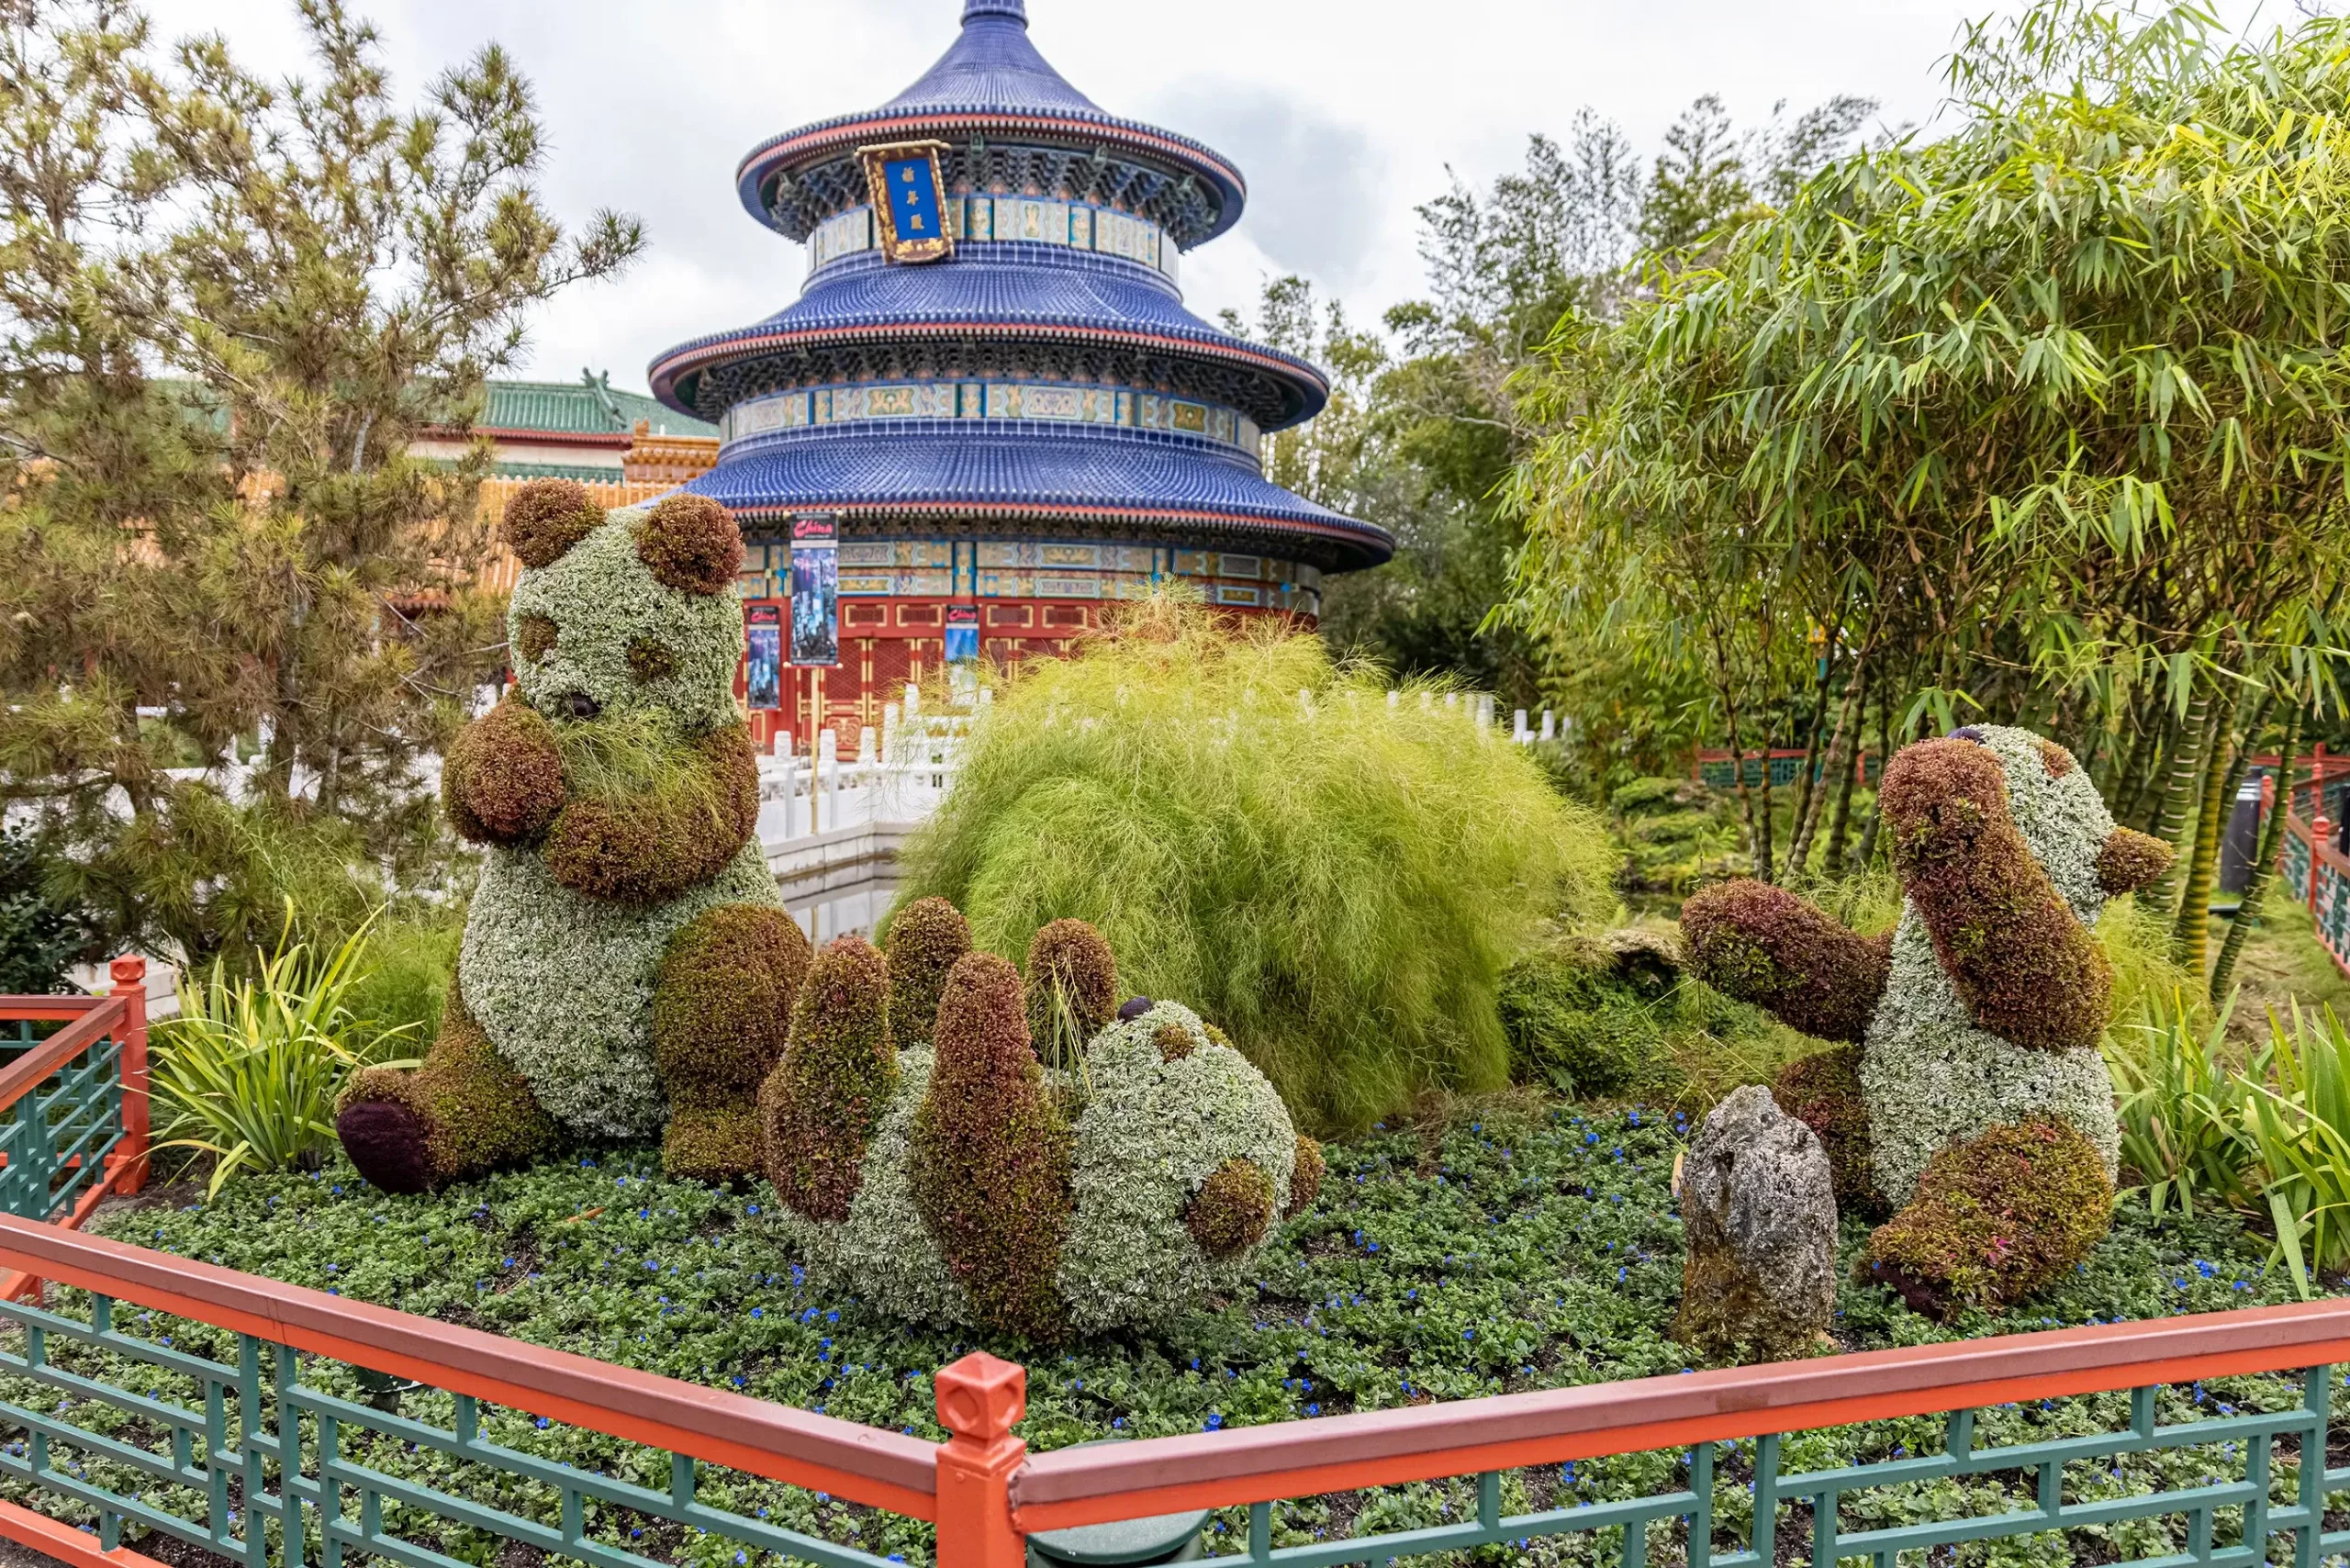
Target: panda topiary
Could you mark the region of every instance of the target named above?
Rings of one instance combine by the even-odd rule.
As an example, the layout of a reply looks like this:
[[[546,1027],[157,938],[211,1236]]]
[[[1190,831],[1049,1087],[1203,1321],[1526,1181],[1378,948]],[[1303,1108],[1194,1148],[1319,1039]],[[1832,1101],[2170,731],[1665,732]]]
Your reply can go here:
[[[661,1134],[666,1170],[716,1181],[747,1175],[758,1167],[757,1088],[782,1052],[793,998],[811,959],[808,941],[785,911],[755,834],[759,787],[754,748],[732,695],[743,633],[733,582],[744,551],[735,522],[716,502],[685,494],[608,516],[569,480],[526,484],[509,503],[501,531],[524,566],[508,613],[516,689],[447,749],[442,785],[453,825],[486,852],[441,1033],[418,1070],[371,1070],[357,1076],[338,1107],[338,1133],[359,1171],[386,1191],[416,1192],[544,1152],[563,1132],[622,1139]]]
[[[1810,1123],[1829,1145],[1842,1207],[1898,1210],[1871,1238],[1869,1268],[1922,1308],[2002,1305],[2033,1291],[2082,1259],[2108,1226],[2120,1141],[2109,1080],[2098,1047],[2111,1010],[2112,974],[2092,932],[2108,899],[2149,883],[2170,861],[2170,846],[2115,824],[2092,783],[2066,748],[2021,729],[1980,725],[1903,748],[1885,770],[1879,807],[1906,902],[1894,932],[1864,939],[1790,892],[1750,881],[1725,883],[1687,900],[1681,918],[1696,973],[1720,991],[1767,1008],[1794,1028],[1852,1047],[1791,1064],[1774,1089],[1783,1107]]]
[[[1161,1323],[1239,1283],[1278,1223],[1312,1204],[1326,1170],[1318,1145],[1298,1134],[1273,1087],[1212,1027],[1181,1004],[1137,999],[1118,1009],[1110,952],[1096,930],[1078,921],[1058,921],[1037,934],[1025,982],[1009,960],[969,949],[968,931],[951,906],[934,899],[894,915],[886,956],[853,936],[832,943],[816,959],[795,1011],[788,1051],[761,1092],[767,1167],[779,1201],[774,1222],[814,1276],[904,1318],[1013,1334],[1042,1342]],[[1070,1012],[1088,1036],[1065,1069],[1040,1062],[1029,1020]],[[923,977],[912,988],[899,984],[901,969]],[[951,964],[934,983],[934,964],[952,954]]]

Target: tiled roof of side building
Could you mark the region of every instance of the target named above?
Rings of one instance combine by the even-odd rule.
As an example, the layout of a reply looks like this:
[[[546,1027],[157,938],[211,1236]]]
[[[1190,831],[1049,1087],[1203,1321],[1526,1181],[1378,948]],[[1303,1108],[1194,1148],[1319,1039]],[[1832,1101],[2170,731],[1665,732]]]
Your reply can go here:
[[[570,383],[501,380],[489,382],[487,405],[478,423],[486,430],[543,432],[553,434],[629,433],[639,420],[648,420],[650,434],[671,436],[716,437],[716,426],[666,408],[648,395],[609,387],[602,377],[583,379]]]

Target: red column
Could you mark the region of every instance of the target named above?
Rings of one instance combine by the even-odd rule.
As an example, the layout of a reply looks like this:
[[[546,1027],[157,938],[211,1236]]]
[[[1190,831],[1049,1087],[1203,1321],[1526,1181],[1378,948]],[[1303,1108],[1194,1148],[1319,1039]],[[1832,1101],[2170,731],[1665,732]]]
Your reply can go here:
[[[123,1137],[108,1162],[124,1168],[113,1184],[118,1192],[135,1193],[144,1186],[150,1136],[149,1068],[146,1004],[146,962],[140,957],[127,955],[114,958],[109,965],[110,995],[124,1001],[125,1015],[120,1039]]]
[[[1024,1568],[1025,1540],[1010,1520],[1009,1481],[1025,1462],[1024,1441],[1012,1435],[1011,1428],[1024,1414],[1024,1369],[977,1351],[937,1372],[934,1402],[939,1418],[954,1436],[938,1450],[936,1568]]]

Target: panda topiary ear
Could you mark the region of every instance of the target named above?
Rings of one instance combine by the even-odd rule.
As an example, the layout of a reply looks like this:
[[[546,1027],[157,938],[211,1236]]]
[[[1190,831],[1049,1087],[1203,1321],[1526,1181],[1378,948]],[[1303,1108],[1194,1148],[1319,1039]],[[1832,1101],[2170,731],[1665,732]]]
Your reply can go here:
[[[593,503],[581,483],[563,478],[537,478],[522,484],[506,504],[500,525],[501,537],[529,568],[541,568],[551,565],[605,521],[604,510]]]
[[[705,497],[677,493],[659,502],[636,528],[636,548],[639,557],[662,584],[680,591],[713,595],[722,592],[734,579],[745,553],[737,524],[723,506]]]

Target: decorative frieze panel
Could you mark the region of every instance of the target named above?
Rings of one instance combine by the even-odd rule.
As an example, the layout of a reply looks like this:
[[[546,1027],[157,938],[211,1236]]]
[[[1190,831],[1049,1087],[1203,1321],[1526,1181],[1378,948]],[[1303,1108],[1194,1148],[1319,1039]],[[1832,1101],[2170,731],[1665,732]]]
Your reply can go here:
[[[1064,246],[1124,259],[1158,270],[1171,280],[1178,276],[1180,252],[1158,224],[1107,207],[1075,202],[1012,196],[970,195],[948,196],[945,208],[948,236],[957,242],[1024,241]],[[808,241],[811,274],[840,259],[876,249],[878,240],[872,207],[865,205],[839,213],[816,225]]]
[[[723,443],[776,432],[852,422],[905,420],[1003,420],[1102,425],[1193,436],[1259,456],[1262,437],[1257,423],[1237,410],[1154,393],[1113,387],[1048,383],[945,380],[814,388],[773,395],[736,404],[720,422]]]

